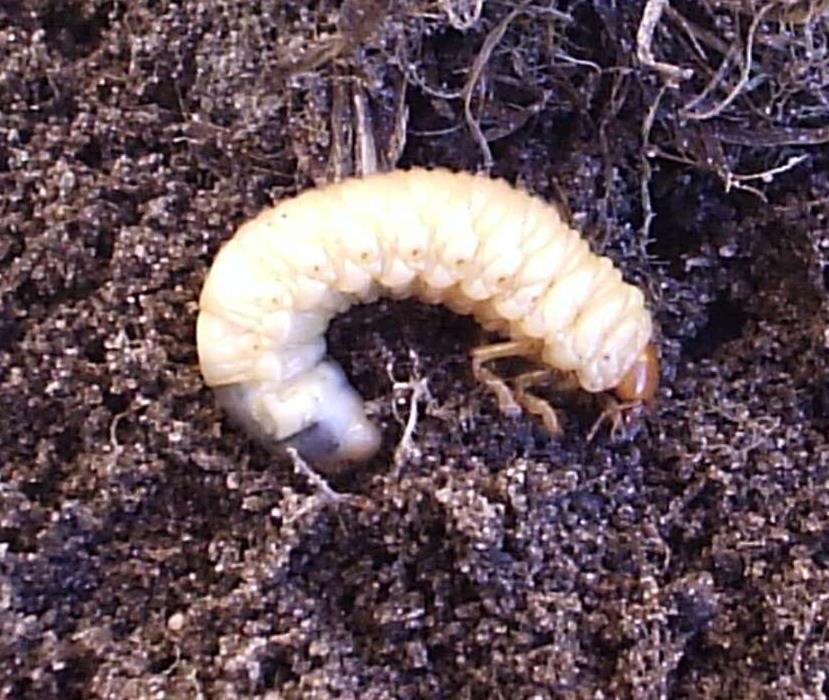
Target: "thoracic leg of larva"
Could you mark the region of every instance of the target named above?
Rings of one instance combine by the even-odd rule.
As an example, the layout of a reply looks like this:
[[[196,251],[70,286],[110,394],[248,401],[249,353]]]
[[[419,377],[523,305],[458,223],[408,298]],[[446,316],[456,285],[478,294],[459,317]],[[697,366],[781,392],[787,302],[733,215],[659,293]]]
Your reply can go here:
[[[559,419],[555,411],[549,402],[529,392],[528,387],[536,385],[551,378],[553,371],[549,369],[543,369],[520,374],[514,381],[517,402],[532,414],[540,417],[548,432],[553,436],[560,435],[562,431]]]
[[[471,351],[473,373],[476,379],[486,385],[488,389],[494,393],[498,401],[500,410],[506,415],[513,417],[520,415],[521,406],[506,383],[493,372],[482,365],[488,362],[509,357],[530,357],[538,355],[541,343],[535,340],[523,340],[521,341],[509,341],[476,347]]]
[[[624,412],[638,407],[642,404],[638,401],[626,402],[622,403],[612,396],[606,395],[602,395],[601,400],[605,404],[601,413],[592,426],[587,436],[587,442],[592,441],[601,427],[605,422],[609,422],[611,438],[615,440],[624,426]]]

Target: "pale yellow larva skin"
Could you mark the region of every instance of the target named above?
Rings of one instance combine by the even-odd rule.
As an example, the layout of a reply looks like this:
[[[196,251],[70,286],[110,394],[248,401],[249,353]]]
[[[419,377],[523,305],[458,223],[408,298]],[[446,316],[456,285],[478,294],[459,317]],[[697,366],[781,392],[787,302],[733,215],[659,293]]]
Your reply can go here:
[[[321,426],[331,458],[358,461],[370,457],[379,446],[379,433],[365,416],[362,401],[334,363],[326,359],[325,331],[332,317],[353,305],[386,296],[398,298],[413,296],[430,303],[442,303],[460,314],[472,314],[483,326],[517,339],[543,340],[542,360],[557,369],[574,372],[585,391],[600,392],[616,386],[652,338],[652,320],[640,290],[624,281],[609,259],[592,253],[587,242],[563,222],[556,208],[497,179],[440,170],[412,169],[357,178],[307,192],[267,210],[245,224],[219,252],[205,282],[200,299],[197,340],[201,368],[207,384],[218,389],[221,402],[257,435],[280,441]]]

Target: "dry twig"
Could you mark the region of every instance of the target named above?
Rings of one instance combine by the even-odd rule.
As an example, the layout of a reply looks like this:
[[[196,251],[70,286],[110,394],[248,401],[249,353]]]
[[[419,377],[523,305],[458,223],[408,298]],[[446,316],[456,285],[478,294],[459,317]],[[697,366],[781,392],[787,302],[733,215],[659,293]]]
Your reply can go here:
[[[485,171],[490,171],[494,163],[487,139],[482,130],[478,119],[472,114],[471,103],[472,97],[484,68],[491,57],[493,51],[503,37],[509,26],[516,17],[523,12],[529,4],[529,0],[524,0],[521,4],[510,12],[486,37],[480,51],[474,61],[468,78],[461,93],[463,98],[466,122],[481,150],[483,155]]]
[[[641,163],[642,173],[640,186],[643,214],[642,234],[640,238],[642,247],[647,244],[651,224],[655,216],[652,206],[650,194],[650,181],[652,173],[650,162],[651,153],[650,136],[659,106],[669,85],[663,84],[650,107],[642,126],[641,135]]]

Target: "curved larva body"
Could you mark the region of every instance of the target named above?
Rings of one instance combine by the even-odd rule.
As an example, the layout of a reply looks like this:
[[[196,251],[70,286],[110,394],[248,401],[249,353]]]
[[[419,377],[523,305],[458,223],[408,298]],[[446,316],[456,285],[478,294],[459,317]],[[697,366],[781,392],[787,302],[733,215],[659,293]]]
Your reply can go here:
[[[197,339],[201,369],[208,385],[218,388],[221,402],[260,436],[281,440],[316,426],[338,458],[361,459],[372,455],[380,442],[377,430],[365,417],[362,402],[335,364],[325,359],[325,331],[331,318],[353,304],[374,301],[378,296],[415,297],[430,303],[442,303],[460,314],[472,314],[483,326],[520,340],[537,338],[543,345],[542,360],[557,369],[575,372],[582,387],[591,392],[605,391],[627,382],[651,339],[652,323],[640,289],[625,283],[609,259],[592,254],[586,241],[564,223],[555,207],[495,179],[448,171],[415,169],[349,180],[285,200],[243,225],[218,254],[201,292]]]

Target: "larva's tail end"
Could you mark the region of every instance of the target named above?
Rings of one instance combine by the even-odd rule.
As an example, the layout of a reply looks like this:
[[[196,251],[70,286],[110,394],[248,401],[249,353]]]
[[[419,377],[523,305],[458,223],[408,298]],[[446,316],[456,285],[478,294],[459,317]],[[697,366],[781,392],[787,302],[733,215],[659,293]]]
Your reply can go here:
[[[366,419],[362,418],[351,423],[344,432],[340,432],[333,426],[329,426],[323,423],[317,423],[303,431],[285,440],[285,444],[295,448],[301,456],[323,472],[331,474],[344,471],[371,459],[379,450],[381,442],[381,434],[377,427]]]
[[[341,465],[353,465],[368,461],[377,453],[381,444],[381,435],[376,426],[363,416],[351,424],[345,432],[339,435],[337,448],[330,457],[332,461]]]
[[[659,384],[660,364],[656,348],[653,343],[648,343],[614,390],[617,396],[623,401],[649,401],[653,399]]]

